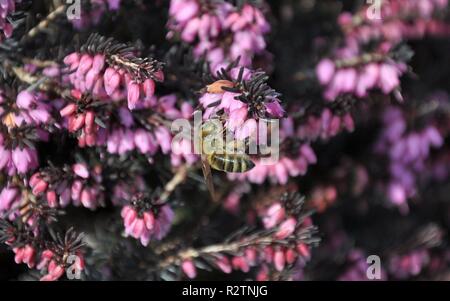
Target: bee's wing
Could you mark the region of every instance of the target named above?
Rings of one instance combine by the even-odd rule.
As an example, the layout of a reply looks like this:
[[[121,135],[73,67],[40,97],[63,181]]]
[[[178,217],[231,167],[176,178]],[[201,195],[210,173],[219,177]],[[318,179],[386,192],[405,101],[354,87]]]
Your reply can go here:
[[[215,192],[212,176],[211,169],[209,164],[207,160],[205,155],[202,155],[201,162],[202,160],[202,169],[206,184],[209,192],[213,201],[216,202],[218,201],[217,196]]]

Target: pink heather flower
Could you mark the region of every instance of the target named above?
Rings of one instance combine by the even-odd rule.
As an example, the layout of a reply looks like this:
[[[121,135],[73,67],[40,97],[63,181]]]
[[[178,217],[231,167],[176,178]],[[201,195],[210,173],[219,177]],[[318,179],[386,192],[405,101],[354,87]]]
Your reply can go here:
[[[356,89],[356,95],[359,97],[366,97],[367,95],[367,91],[370,90],[375,87],[376,83],[378,82],[379,76],[379,66],[376,64],[372,63],[365,66],[359,76]]]
[[[190,165],[194,164],[198,159],[198,155],[194,155],[192,143],[190,140],[184,139],[178,139],[180,140],[176,140],[172,141],[172,146],[171,161],[172,165],[176,167],[179,166],[185,162]]]
[[[266,213],[263,217],[263,221],[265,229],[266,228],[273,228],[283,220],[284,220],[285,216],[285,210],[280,203],[276,203],[267,209]]]
[[[92,146],[96,145],[98,138],[98,133],[100,129],[99,125],[96,122],[96,113],[92,110],[95,108],[86,108],[80,109],[79,104],[75,103],[69,103],[60,110],[60,114],[66,121],[66,127],[70,133],[74,133],[78,132],[77,138],[78,138],[78,147]],[[74,95],[76,99],[81,99],[81,94],[78,90],[73,90],[71,95]]]
[[[113,130],[108,134],[107,141],[107,152],[114,154],[119,154],[121,155],[126,153],[126,152],[134,150],[135,146],[134,141],[134,135],[132,130],[119,128],[120,129]]]
[[[182,23],[187,21],[195,16],[198,12],[200,7],[199,3],[195,0],[186,0],[188,1],[180,0],[173,0],[170,4],[169,13],[178,23]]]
[[[389,187],[388,192],[388,196],[389,198],[394,204],[399,206],[404,204],[407,200],[407,194],[404,188],[401,184],[396,183],[392,183]]]
[[[239,270],[240,270],[245,273],[249,272],[250,268],[250,267],[245,257],[241,256],[234,256],[231,261],[231,263],[234,269]]]
[[[315,140],[319,138],[326,140],[338,134],[341,130],[345,129],[349,131],[354,131],[354,122],[352,117],[349,112],[342,116],[334,115],[329,108],[325,108],[322,112],[320,116],[316,116],[312,115],[308,116],[304,124],[300,125],[297,130],[297,136],[301,139]]]
[[[21,195],[19,189],[13,186],[6,186],[1,190],[0,195],[0,212],[4,212],[9,210],[19,204],[21,197]]]
[[[101,179],[101,169],[97,168],[89,170],[85,164],[77,163],[72,166],[73,174],[69,172],[61,178],[55,179],[48,183],[49,179],[53,179],[52,174],[52,170],[42,170],[34,174],[29,180],[29,184],[32,189],[32,193],[37,196],[44,195],[50,207],[65,207],[72,201],[73,205],[77,206],[81,205],[86,208],[93,209],[103,205],[103,194],[100,187]]]
[[[294,219],[296,218],[291,217],[280,224],[278,231],[275,233],[275,237],[278,239],[283,239],[287,237],[293,233],[297,224],[297,221]]]
[[[399,79],[399,70],[394,66],[386,64],[382,64],[380,68],[380,87],[385,94],[387,94],[391,92],[394,88],[398,86],[400,82]]]
[[[137,129],[134,133],[134,142],[137,149],[143,154],[148,154],[152,155],[156,153],[158,146],[156,142],[156,138],[150,133],[146,131],[143,129]]]
[[[184,260],[181,265],[181,267],[186,276],[191,279],[195,278],[197,274],[195,265],[194,264],[191,260]]]
[[[144,211],[142,214],[137,212],[133,207],[128,205],[123,207],[121,214],[124,221],[125,233],[127,236],[131,236],[136,239],[139,239],[142,245],[147,246],[152,238],[159,240],[166,236],[170,229],[174,216],[172,209],[167,205],[163,205],[157,208],[156,212],[150,211]]]
[[[38,162],[37,153],[35,149],[28,148],[24,147],[24,148],[17,147],[11,151],[6,150],[3,146],[0,146],[0,152],[3,160],[0,161],[0,169],[7,168],[8,174],[16,174],[14,173],[24,174],[38,167]]]
[[[274,265],[277,271],[281,272],[284,268],[285,264],[285,255],[283,251],[281,250],[276,250],[274,256]]]
[[[72,166],[72,168],[74,173],[84,179],[87,179],[89,176],[89,172],[85,164],[79,163],[77,163]]]
[[[277,100],[274,101],[269,103],[264,104],[267,111],[269,114],[270,115],[276,118],[281,118],[285,115],[285,111]]]
[[[325,85],[329,83],[333,77],[335,70],[335,66],[333,62],[329,59],[322,59],[316,67],[316,74],[319,81],[322,85]]]
[[[43,251],[40,261],[37,265],[37,269],[42,270],[46,270],[47,274],[42,277],[39,281],[56,281],[64,274],[66,265],[65,258],[58,260],[57,259],[52,251],[47,249]],[[75,262],[70,264],[75,264],[75,268],[79,270],[83,270],[85,266],[84,259],[81,254],[77,252],[76,255],[79,258]]]
[[[4,96],[4,92],[0,90],[0,113],[3,117],[3,122],[8,128],[28,125],[35,126],[49,123],[51,119],[51,106],[44,102],[46,96],[42,93],[33,93],[25,90],[18,93],[14,102],[13,98]]]
[[[139,98],[139,90],[140,88],[138,84],[136,83],[130,82],[128,85],[128,98],[127,96],[128,102],[128,107],[131,111],[132,110],[136,107],[136,104]]]
[[[17,95],[17,99],[16,102],[19,108],[24,109],[29,109],[32,104],[36,102],[34,95],[31,93],[25,90],[26,91],[22,91]]]
[[[165,154],[169,153],[171,149],[171,145],[172,137],[170,132],[167,128],[163,126],[160,126],[156,128],[154,133],[157,141],[161,148],[162,153]]]
[[[22,247],[17,247],[13,248],[13,250],[15,254],[15,262],[18,264],[22,263],[27,264],[28,268],[33,268],[35,264],[36,251],[34,247],[28,244]]]
[[[232,267],[229,260],[226,256],[219,255],[215,262],[218,268],[223,272],[227,274],[231,273],[232,269]]]

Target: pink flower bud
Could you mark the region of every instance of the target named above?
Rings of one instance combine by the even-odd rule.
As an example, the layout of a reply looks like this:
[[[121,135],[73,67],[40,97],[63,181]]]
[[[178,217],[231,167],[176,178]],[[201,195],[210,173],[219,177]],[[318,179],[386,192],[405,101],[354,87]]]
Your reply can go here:
[[[223,256],[221,256],[216,260],[216,264],[219,268],[223,272],[227,274],[231,273],[232,269],[231,265],[227,257]]]
[[[275,237],[278,239],[284,239],[293,233],[295,229],[297,222],[293,217],[291,217],[285,221],[279,226],[279,230],[275,233]]]
[[[274,256],[274,265],[277,271],[281,272],[284,268],[285,264],[285,259],[284,252],[281,250],[276,250]]]
[[[24,249],[22,248],[14,248],[13,251],[15,252],[15,256],[14,261],[15,259],[16,264],[18,264],[22,263],[24,255]]]
[[[75,132],[82,128],[84,126],[85,116],[84,114],[79,114],[79,115],[69,120],[69,123],[68,128],[69,132]]]
[[[120,74],[116,72],[113,68],[109,68],[105,70],[104,79],[104,87],[106,92],[109,96],[113,95],[116,90],[119,86],[120,84],[121,78]]]
[[[91,90],[93,87],[98,78],[98,74],[94,69],[90,69],[87,73],[85,79],[85,86],[86,90]]]
[[[28,245],[26,245],[24,249],[23,257],[23,261],[25,264],[26,262],[29,268],[30,268],[34,267],[35,261],[34,263],[34,258],[36,253],[34,248],[32,246]]]
[[[257,257],[257,253],[255,249],[255,248],[250,247],[245,250],[245,257],[247,261],[250,265],[254,265],[256,262]]]
[[[285,211],[283,207],[282,207],[280,203],[276,203],[272,205],[271,205],[263,218],[263,221],[265,228],[271,228],[278,224],[285,216]]]
[[[148,79],[144,81],[143,85],[143,89],[145,94],[148,99],[152,97],[154,95],[155,91],[155,83],[152,79]]]
[[[156,81],[163,82],[164,80],[164,74],[162,70],[157,70],[159,71],[154,72],[154,77]]]
[[[232,265],[235,269],[239,269],[245,273],[249,271],[250,269],[250,268],[247,262],[244,257],[240,256],[234,256],[232,260]]]
[[[89,208],[93,208],[94,206],[93,200],[93,196],[91,192],[87,189],[83,189],[81,193],[81,203],[82,203],[84,207]]]
[[[137,218],[131,230],[131,234],[134,238],[138,239],[142,234],[144,230],[145,224],[143,219],[139,218]]]
[[[137,212],[133,209],[131,208],[125,216],[124,219],[124,224],[125,228],[127,228],[131,226],[136,219],[137,217]]]
[[[297,251],[299,254],[307,259],[311,258],[310,257],[310,251],[309,247],[305,244],[303,243],[299,243],[297,246]]]
[[[84,164],[80,163],[77,163],[72,166],[72,168],[73,172],[80,177],[86,179],[89,177],[89,172],[87,168]]]
[[[144,212],[143,216],[146,228],[149,230],[152,230],[154,228],[155,224],[155,218],[153,213],[151,212]]]
[[[30,105],[34,103],[36,100],[34,95],[30,92],[25,90],[26,91],[21,91],[17,96],[16,102],[18,107],[22,109],[29,109]]]
[[[140,93],[140,87],[137,83],[131,82],[130,83],[128,86],[128,93],[127,97],[128,101],[128,107],[131,111],[132,110],[136,107],[136,105],[139,99]]]
[[[77,74],[77,77],[81,78],[82,76],[88,72],[92,65],[93,60],[92,59],[90,55],[86,54],[84,54],[81,58],[76,74]]]
[[[184,260],[181,266],[183,271],[186,275],[188,277],[191,279],[195,278],[197,273],[196,272],[196,268],[192,261],[190,260]]]
[[[335,70],[335,66],[333,62],[329,59],[324,59],[319,62],[319,63],[316,68],[316,71],[317,77],[319,81],[322,85],[324,85],[328,84],[331,80],[334,74]]]
[[[287,263],[290,264],[294,263],[297,257],[297,256],[294,250],[290,249],[287,249],[285,253],[285,258]]]
[[[34,186],[32,191],[34,195],[38,195],[46,190],[48,186],[48,183],[43,180],[41,180],[37,182],[35,186]]]
[[[77,107],[75,104],[72,103],[67,105],[61,110],[60,109],[60,114],[63,118],[64,117],[71,115],[76,111]]]
[[[96,54],[98,55],[95,55],[93,60],[92,67],[91,71],[92,70],[98,74],[101,72],[105,64],[105,56],[101,54]]]
[[[87,113],[86,111],[85,122],[85,130],[87,134],[91,134],[93,131],[94,130],[95,116],[94,112],[90,111],[88,111]]]
[[[52,190],[48,190],[46,194],[47,201],[50,207],[54,208],[57,207],[57,199],[56,192]]]
[[[78,53],[74,52],[66,56],[63,61],[65,65],[71,65],[79,62],[80,57]]]

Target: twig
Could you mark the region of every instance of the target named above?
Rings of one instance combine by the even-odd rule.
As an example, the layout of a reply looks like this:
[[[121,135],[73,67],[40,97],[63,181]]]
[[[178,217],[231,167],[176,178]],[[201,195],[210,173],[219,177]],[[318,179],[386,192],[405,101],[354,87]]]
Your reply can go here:
[[[26,36],[27,38],[31,38],[35,37],[38,33],[44,30],[50,23],[52,21],[66,10],[66,5],[62,5],[58,6],[55,10],[48,14],[46,18],[41,21],[33,28],[28,32]]]
[[[269,234],[262,237],[258,237],[257,233],[247,237],[243,240],[234,242],[227,243],[223,243],[211,245],[198,249],[190,248],[182,250],[176,254],[168,257],[159,265],[159,268],[163,269],[173,264],[187,259],[191,259],[198,258],[202,256],[207,255],[223,253],[233,253],[239,251],[239,250],[248,246],[263,245],[269,245],[275,243],[272,233]],[[282,245],[283,241],[276,241]]]
[[[63,88],[57,85],[48,82],[50,79],[46,77],[40,77],[32,75],[24,70],[24,68],[20,67],[11,67],[12,70],[17,78],[21,81],[37,88],[44,91],[56,93],[62,97],[70,95],[70,91]]]
[[[165,202],[170,196],[179,184],[183,182],[186,178],[188,170],[188,166],[182,165],[178,170],[172,179],[166,184],[164,188],[164,192],[161,194],[160,199],[161,201]]]

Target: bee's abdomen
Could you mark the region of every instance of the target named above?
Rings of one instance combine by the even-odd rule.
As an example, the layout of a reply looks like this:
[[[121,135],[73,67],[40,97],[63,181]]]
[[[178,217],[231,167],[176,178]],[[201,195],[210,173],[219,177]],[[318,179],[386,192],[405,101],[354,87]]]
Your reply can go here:
[[[231,155],[223,154],[210,154],[210,164],[212,168],[223,171],[227,172],[242,173],[248,171],[254,167],[254,164],[247,155],[229,154]]]

